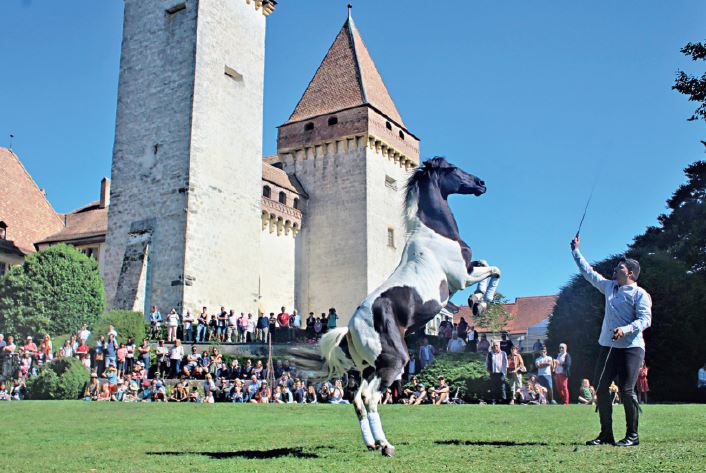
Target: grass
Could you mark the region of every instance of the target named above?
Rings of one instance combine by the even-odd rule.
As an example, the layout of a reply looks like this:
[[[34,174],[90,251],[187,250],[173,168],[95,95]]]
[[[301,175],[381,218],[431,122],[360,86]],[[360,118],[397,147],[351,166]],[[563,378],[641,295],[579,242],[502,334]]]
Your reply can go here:
[[[635,448],[585,447],[582,442],[597,434],[598,420],[592,408],[581,406],[383,406],[380,411],[388,437],[397,448],[397,456],[389,458],[364,450],[352,406],[321,405],[143,404],[89,403],[79,401],[0,402],[0,423],[3,435],[0,444],[0,471],[27,472],[171,472],[319,472],[469,472],[603,472],[607,471],[672,472],[706,471],[705,409],[703,405],[646,405],[641,420],[641,445]],[[623,434],[623,410],[619,405],[615,417],[615,435]]]

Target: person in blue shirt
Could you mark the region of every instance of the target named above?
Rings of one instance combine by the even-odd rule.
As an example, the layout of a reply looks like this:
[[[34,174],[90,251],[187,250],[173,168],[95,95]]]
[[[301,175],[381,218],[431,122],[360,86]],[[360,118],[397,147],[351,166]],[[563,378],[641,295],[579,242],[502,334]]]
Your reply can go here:
[[[651,326],[651,309],[652,303],[650,295],[636,283],[640,273],[640,266],[638,261],[628,258],[622,258],[614,269],[612,279],[607,279],[595,272],[579,251],[580,239],[578,235],[571,242],[572,254],[582,276],[605,296],[604,314],[601,331],[598,342],[601,347],[594,378],[598,398],[597,405],[600,419],[601,429],[599,436],[587,442],[587,445],[597,445],[610,444],[622,447],[639,445],[638,428],[639,407],[634,388],[645,353],[645,344],[642,332]],[[617,381],[626,416],[626,437],[616,443],[612,432],[612,406],[608,388],[615,379]]]

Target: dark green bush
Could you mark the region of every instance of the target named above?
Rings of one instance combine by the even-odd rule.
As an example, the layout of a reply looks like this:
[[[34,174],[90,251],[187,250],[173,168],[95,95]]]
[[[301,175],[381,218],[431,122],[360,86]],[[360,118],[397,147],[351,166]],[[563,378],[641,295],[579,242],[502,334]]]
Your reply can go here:
[[[136,344],[140,344],[142,339],[145,338],[145,327],[144,316],[142,313],[125,310],[113,310],[108,313],[100,317],[92,329],[93,334],[91,340],[94,341],[101,335],[107,335],[109,329],[109,325],[113,325],[118,334],[118,338],[120,342],[125,342],[128,337],[132,337]]]
[[[452,397],[459,388],[460,394],[466,401],[473,401],[485,398],[490,388],[489,376],[485,366],[485,355],[476,353],[444,353],[436,358],[434,362],[426,367],[418,375],[419,380],[427,387],[438,385],[438,377],[443,375],[451,389]]]
[[[12,267],[0,280],[0,333],[12,334],[20,340],[29,335],[40,337],[47,333],[53,335],[77,332],[83,323],[92,324],[103,312],[105,307],[103,283],[99,274],[97,262],[71,246],[63,244],[58,244],[26,257],[22,265]]]
[[[83,394],[86,386],[90,379],[90,373],[79,361],[73,358],[59,358],[43,366],[38,376],[30,380],[28,384],[28,395],[30,399],[37,400],[75,400],[80,398]]]

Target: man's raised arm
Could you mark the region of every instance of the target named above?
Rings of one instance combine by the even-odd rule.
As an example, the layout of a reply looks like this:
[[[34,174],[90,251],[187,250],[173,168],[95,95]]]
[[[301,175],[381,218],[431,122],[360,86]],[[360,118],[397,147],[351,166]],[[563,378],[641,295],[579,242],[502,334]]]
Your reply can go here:
[[[579,249],[580,243],[580,237],[577,235],[571,242],[570,246],[571,246],[573,258],[582,276],[597,289],[601,292],[605,294],[606,283],[608,280],[594,270],[582,255]]]

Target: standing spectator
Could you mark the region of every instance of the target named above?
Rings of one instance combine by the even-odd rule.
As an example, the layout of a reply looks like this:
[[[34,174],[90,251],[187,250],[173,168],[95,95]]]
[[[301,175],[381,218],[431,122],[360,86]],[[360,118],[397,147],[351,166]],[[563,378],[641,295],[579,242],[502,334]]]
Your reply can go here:
[[[157,373],[162,377],[166,377],[168,369],[169,361],[169,350],[165,345],[165,341],[161,338],[158,343],[158,347],[156,349]]]
[[[523,393],[523,383],[522,376],[526,371],[523,359],[519,352],[519,348],[515,345],[512,349],[512,353],[508,360],[508,368],[510,389],[511,397],[510,404],[514,404],[518,392]]]
[[[457,326],[457,331],[458,337],[462,339],[462,340],[466,339],[468,328],[469,326],[464,317],[461,317]]]
[[[237,335],[237,317],[234,310],[232,308],[229,312],[227,324],[227,343],[235,343]]]
[[[321,320],[322,328],[321,333],[322,335],[328,332],[328,318],[326,313],[322,313],[320,318]]]
[[[97,341],[94,349],[95,359],[95,368],[98,378],[102,375],[105,367],[104,362],[104,347],[106,342],[104,336],[100,335]]]
[[[26,343],[22,348],[26,353],[27,351],[29,355],[33,357],[37,355],[38,351],[38,347],[37,346],[33,341],[31,336],[27,336]],[[76,337],[71,337],[74,338]]]
[[[466,345],[462,338],[459,338],[457,331],[453,331],[451,339],[450,338],[448,342],[447,347],[447,352],[454,353],[461,353],[465,351]]]
[[[417,370],[418,362],[412,350],[408,351],[409,360],[405,368],[405,380],[409,380],[412,377],[417,374]]]
[[[594,403],[595,399],[595,390],[590,384],[589,379],[583,378],[581,386],[579,392],[578,400],[579,404],[590,405]]]
[[[59,355],[64,358],[68,358],[73,357],[74,353],[69,340],[67,339],[64,343],[60,350]]]
[[[697,392],[700,396],[702,400],[706,400],[706,362],[698,371],[697,376]],[[9,336],[9,341],[11,338]]]
[[[317,317],[315,320],[314,325],[314,339],[318,341],[321,335],[323,325],[322,324],[321,317]]]
[[[553,386],[551,372],[553,362],[552,358],[547,355],[547,350],[544,346],[540,351],[540,355],[535,360],[535,366],[537,369],[537,382],[547,390],[548,399],[552,404],[556,404],[553,398]]]
[[[301,316],[297,310],[293,310],[290,319],[290,329],[292,332],[294,340],[299,341],[300,339],[300,333],[302,326],[302,320]],[[284,391],[282,395],[285,395]]]
[[[111,363],[116,367],[117,361],[117,355],[118,345],[115,339],[115,335],[109,332],[108,339],[105,343],[103,348],[105,359],[105,365],[106,369]],[[117,373],[117,367],[116,370]]]
[[[637,381],[636,388],[638,395],[638,402],[642,404],[647,404],[647,393],[649,392],[648,373],[649,369],[646,365],[644,358],[638,373],[638,377]]]
[[[108,330],[109,331],[105,334],[110,337],[111,333],[116,341],[117,343],[118,335],[118,334],[113,325],[109,325]]]
[[[117,351],[117,360],[118,378],[125,376],[127,350],[125,343],[121,343]]]
[[[85,324],[84,323],[78,333],[78,336],[79,340],[83,340],[87,342],[91,334],[91,332],[87,329],[87,325]]]
[[[486,353],[488,352],[490,348],[490,344],[487,338],[486,334],[482,334],[481,337],[480,341],[478,342],[477,351],[481,353]]]
[[[219,343],[225,342],[226,336],[228,317],[228,313],[222,305],[219,315],[218,313],[217,328],[217,336]]]
[[[5,359],[6,354],[5,349],[8,343],[4,341],[4,335],[0,333],[0,381],[5,381],[6,379],[4,371]]]
[[[142,343],[140,347],[138,347],[139,359],[142,363],[145,369],[149,370],[151,364],[150,355],[151,347],[150,347],[147,339],[143,337]]]
[[[433,362],[434,359],[435,351],[432,345],[430,345],[428,340],[425,336],[422,340],[419,350],[420,371]]]
[[[45,335],[40,343],[39,350],[39,355],[43,362],[50,362],[53,358],[53,346],[49,335],[45,333]]]
[[[539,353],[542,349],[544,346],[541,340],[537,339],[534,343],[532,347],[532,351],[535,353]]]
[[[2,360],[2,376],[4,380],[11,378],[13,370],[13,358],[15,353],[16,347],[14,341],[13,336],[8,336],[6,344],[2,347],[0,359]]]
[[[259,311],[256,326],[256,340],[262,343],[266,343],[270,325],[269,322],[270,318],[275,314],[271,313],[270,317],[264,316],[266,315]]]
[[[170,356],[171,378],[177,378],[181,373],[181,366],[182,360],[184,356],[184,352],[183,347],[180,340],[176,338],[175,344],[170,351]]]
[[[486,367],[490,375],[491,393],[491,399],[493,404],[497,401],[506,401],[506,396],[505,378],[507,374],[508,362],[507,354],[501,350],[499,341],[493,341],[491,348],[486,357]]]
[[[179,323],[179,316],[173,307],[167,317],[167,341],[171,343],[176,339],[177,334],[177,330]]]
[[[328,329],[335,329],[337,326],[337,322],[339,318],[338,314],[336,313],[336,309],[332,307],[332,308],[329,309],[329,315],[328,313],[327,323]]]
[[[85,340],[82,339],[79,345],[75,351],[75,357],[76,355],[79,359],[83,359],[84,357],[88,357],[90,349],[89,348],[85,341]]]
[[[568,353],[567,346],[564,342],[559,345],[559,353],[555,360],[555,380],[560,399],[565,405],[569,405],[569,400],[568,379],[570,375],[571,363],[572,363],[570,354]]]
[[[182,338],[185,342],[189,343],[193,342],[193,331],[192,326],[195,321],[194,317],[188,309],[183,317],[182,324]]]
[[[211,341],[212,339],[217,337],[218,319],[218,315],[216,314],[211,315],[207,314],[208,337],[208,341]]]
[[[508,357],[512,354],[512,347],[514,346],[513,342],[509,339],[507,333],[502,333],[501,336],[500,346],[501,350],[505,352]]]
[[[306,320],[306,333],[307,341],[311,343],[315,341],[316,337],[315,329],[314,328],[316,320],[313,312],[310,312],[308,317]]]
[[[197,324],[196,343],[202,343],[205,341],[207,329],[208,319],[207,307],[203,307],[201,312],[197,320]]]
[[[277,316],[277,321],[279,325],[281,334],[277,338],[281,341],[289,340],[289,329],[288,331],[290,315],[287,311],[286,313],[286,309],[283,305],[280,312]]]
[[[153,305],[150,312],[149,316],[149,320],[151,325],[152,333],[152,338],[157,339],[160,335],[162,317],[161,313],[158,311],[157,306]]]
[[[247,330],[248,322],[247,318],[244,313],[241,312],[240,316],[238,319],[238,343],[245,343],[245,341]]]
[[[478,352],[478,332],[476,331],[474,326],[470,326],[467,331],[467,342],[469,351],[474,352]]]
[[[251,313],[248,313],[248,317],[247,322],[248,322],[247,329],[247,342],[252,344],[255,340],[255,332],[256,320]]]
[[[132,372],[134,368],[135,355],[136,347],[135,343],[132,337],[128,337],[126,345],[127,350],[126,359],[126,369],[128,373]]]

